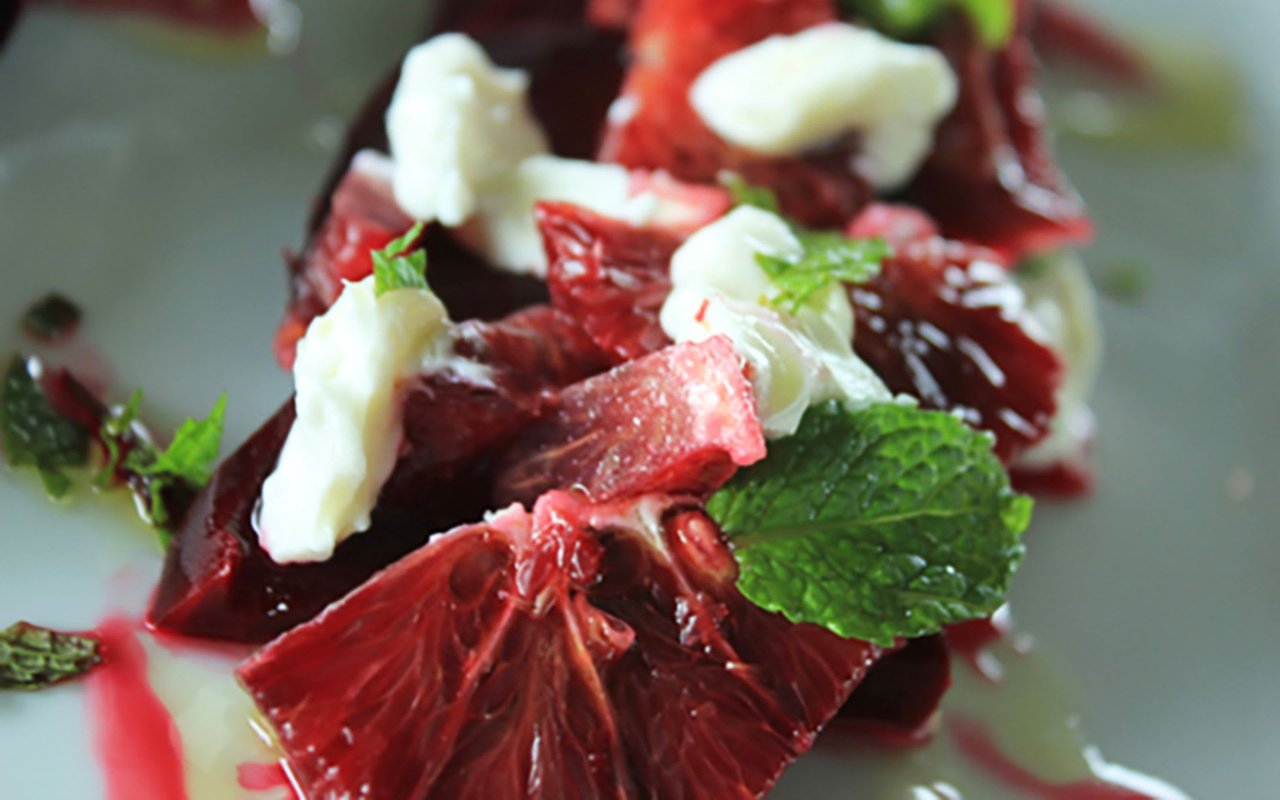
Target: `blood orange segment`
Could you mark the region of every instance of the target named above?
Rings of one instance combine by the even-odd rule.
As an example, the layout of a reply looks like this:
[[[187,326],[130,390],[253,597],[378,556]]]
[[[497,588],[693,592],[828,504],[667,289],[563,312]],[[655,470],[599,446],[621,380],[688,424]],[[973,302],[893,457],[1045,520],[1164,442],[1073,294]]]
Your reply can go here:
[[[957,104],[936,131],[934,149],[907,192],[908,197],[931,213],[939,222],[945,235],[998,249],[1015,261],[1028,253],[1048,251],[1092,238],[1092,226],[1080,199],[1059,170],[1050,150],[1042,100],[1034,87],[1036,67],[1034,51],[1027,35],[1031,12],[1029,2],[1019,2],[1019,29],[1003,49],[990,50],[963,16],[957,15],[936,30],[930,43],[943,51],[960,81]]]
[[[500,502],[530,502],[549,489],[579,487],[595,500],[602,501],[649,492],[705,492],[720,486],[738,467],[753,463],[766,455],[763,434],[751,387],[743,374],[740,360],[727,337],[717,336],[703,342],[674,345],[563,390],[553,410],[523,431],[498,467],[495,492]]]
[[[514,506],[482,524],[455,529],[383,572],[313,621],[271,643],[240,668],[240,678],[278,732],[294,776],[308,797],[428,798],[751,798],[763,795],[789,761],[804,751],[879,654],[875,647],[767,613],[744,599],[734,587],[734,564],[714,525],[696,506],[657,495],[610,506],[593,506],[570,494],[554,493],[540,499],[531,515]]]
[[[983,248],[928,235],[928,228],[913,216],[875,207],[849,226],[863,235],[885,235],[894,247],[894,255],[883,262],[879,276],[850,290],[856,316],[855,351],[894,391],[914,395],[927,407],[955,411],[974,426],[992,431],[997,436],[996,451],[1006,463],[1020,451],[1044,438],[1057,407],[1055,395],[1063,373],[1058,353],[1028,332],[1018,290],[1010,281],[1001,255]]]
[[[716,59],[775,34],[793,33],[837,18],[833,0],[794,0],[788,3],[765,0],[648,0],[637,11],[630,36],[631,63],[624,82],[620,99],[615,103],[600,152],[600,158],[633,167],[666,170],[679,179],[712,184],[723,169],[735,170],[750,182],[774,189],[786,213],[806,224],[835,226],[851,216],[871,195],[865,183],[848,166],[858,147],[853,138],[832,143],[829,147],[797,157],[767,158],[729,145],[708,128],[688,101],[689,88],[698,75]]]
[[[574,325],[552,309],[544,307],[526,310],[500,323],[466,323],[456,349],[488,367],[490,380],[481,386],[449,373],[427,374],[405,389],[405,452],[383,491],[370,530],[343,543],[329,561],[317,564],[278,565],[259,547],[252,520],[263,483],[272,470],[294,417],[290,402],[220,466],[196,501],[173,540],[148,619],[158,627],[187,634],[242,641],[264,641],[309,618],[382,567],[418,547],[427,534],[476,517],[490,505],[486,459],[554,398],[554,389],[583,378],[605,367],[594,347]]]
[[[620,363],[646,355],[671,343],[658,322],[658,314],[670,290],[669,261],[683,238],[673,233],[654,228],[638,229],[567,203],[541,203],[535,210],[548,258],[548,284],[553,305],[578,320],[597,345]]]

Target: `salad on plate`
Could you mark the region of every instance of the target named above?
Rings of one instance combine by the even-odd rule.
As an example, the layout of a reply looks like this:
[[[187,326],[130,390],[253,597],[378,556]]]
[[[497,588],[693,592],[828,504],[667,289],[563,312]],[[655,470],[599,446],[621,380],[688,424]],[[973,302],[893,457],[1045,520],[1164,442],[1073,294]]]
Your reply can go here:
[[[952,656],[975,663],[1006,628],[1005,593],[1021,559],[1035,492],[1069,497],[1089,491],[1093,424],[1088,402],[1101,351],[1090,285],[1073,248],[1089,241],[1093,223],[1054,160],[1036,87],[1038,46],[1095,57],[1106,35],[1025,0],[888,2],[884,0],[559,0],[543,3],[449,1],[354,121],[299,252],[288,256],[289,301],[271,347],[295,390],[248,439],[218,461],[226,396],[162,445],[139,420],[140,402],[50,362],[18,355],[8,364],[3,391],[4,445],[13,466],[34,470],[51,496],[73,491],[86,464],[97,487],[127,489],[167,549],[145,623],[163,641],[236,643],[248,654],[234,671],[288,788],[304,798],[761,798],[829,725],[870,746],[918,746],[939,731]],[[58,632],[21,622],[0,634],[0,688],[38,689],[130,660],[131,631]],[[1081,783],[1037,789],[965,720],[970,755],[1029,797],[1181,797],[1163,784],[1103,770]],[[53,296],[27,315],[28,331],[47,345],[75,334],[76,304]],[[242,765],[241,786],[275,788],[271,781]],[[180,747],[171,768],[170,792],[184,792]]]

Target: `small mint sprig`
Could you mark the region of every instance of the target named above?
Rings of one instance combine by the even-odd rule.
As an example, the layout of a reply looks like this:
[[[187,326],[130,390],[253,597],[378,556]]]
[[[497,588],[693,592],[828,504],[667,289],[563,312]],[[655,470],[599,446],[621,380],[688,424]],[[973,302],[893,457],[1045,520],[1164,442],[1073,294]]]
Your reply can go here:
[[[417,222],[410,230],[381,249],[371,251],[376,296],[381,296],[387,292],[407,288],[428,289],[426,277],[427,257],[425,250],[420,248],[411,250],[421,236],[425,227],[422,222]]]

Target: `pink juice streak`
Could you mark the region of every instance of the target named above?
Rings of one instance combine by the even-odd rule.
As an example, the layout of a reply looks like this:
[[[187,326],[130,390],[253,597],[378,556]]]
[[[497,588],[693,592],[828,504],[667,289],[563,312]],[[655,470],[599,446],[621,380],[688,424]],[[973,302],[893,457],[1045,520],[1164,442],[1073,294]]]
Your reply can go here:
[[[87,676],[85,685],[95,748],[104,772],[107,800],[187,800],[183,755],[179,732],[168,711],[155,694],[148,681],[146,652],[136,636],[138,624],[124,616],[105,619],[93,634],[102,642],[103,663]]]
[[[970,761],[1003,784],[1037,800],[1161,800],[1157,797],[1095,777],[1083,781],[1061,784],[1048,782],[1012,761],[1001,750],[989,732],[978,721],[954,715],[948,720],[948,727],[961,753]]]

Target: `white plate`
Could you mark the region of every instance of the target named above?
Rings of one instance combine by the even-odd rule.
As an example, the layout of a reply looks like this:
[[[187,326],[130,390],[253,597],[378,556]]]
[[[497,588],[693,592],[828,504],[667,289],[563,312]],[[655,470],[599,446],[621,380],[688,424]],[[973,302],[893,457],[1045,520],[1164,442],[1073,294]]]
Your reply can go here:
[[[1280,403],[1280,154],[1280,95],[1271,79],[1279,72],[1280,5],[1239,0],[1187,7],[1172,0],[1110,4],[1093,1],[1133,25],[1205,36],[1235,57],[1249,76],[1254,148],[1236,155],[1124,152],[1064,141],[1064,163],[1099,218],[1101,233],[1091,264],[1136,257],[1151,266],[1151,286],[1135,306],[1102,301],[1110,349],[1096,404],[1100,420],[1098,491],[1085,503],[1041,506],[1029,537],[1030,557],[1016,580],[1013,603],[1020,630],[1031,633],[1077,692],[1084,725],[1109,758],[1166,777],[1197,797],[1271,797],[1280,789],[1280,693],[1273,674],[1280,659],[1280,451],[1275,412]],[[275,369],[268,345],[284,299],[278,252],[298,242],[309,199],[326,169],[341,121],[419,28],[411,3],[363,3],[358,14],[339,0],[311,0],[300,49],[281,57],[250,56],[221,47],[195,58],[116,22],[39,9],[24,20],[0,61],[0,320],[16,320],[28,303],[54,287],[81,301],[88,311],[84,336],[111,360],[115,388],[146,387],[148,417],[163,425],[206,410],[222,389],[230,393],[227,444],[239,442],[285,395],[288,380]],[[72,629],[92,626],[108,604],[137,607],[160,562],[149,536],[114,504],[89,496],[52,509],[29,477],[0,468],[0,625],[19,617]],[[101,795],[78,687],[28,696],[0,695],[0,769],[7,798],[81,798]],[[792,770],[777,797],[848,797],[856,780],[869,797],[912,797],[903,779],[967,781],[923,754],[878,754],[854,759],[828,745]],[[6,321],[0,345],[19,343]],[[978,692],[963,702],[999,704]],[[1031,706],[1044,684],[1028,682]],[[1063,728],[1062,714],[1038,733]],[[192,797],[239,796],[210,790]],[[985,788],[970,797],[1000,796]]]

